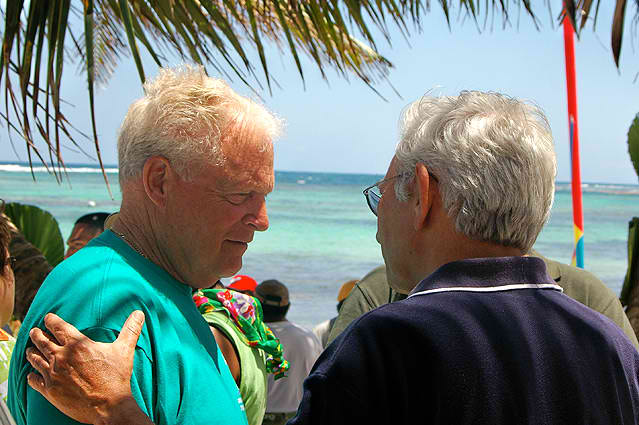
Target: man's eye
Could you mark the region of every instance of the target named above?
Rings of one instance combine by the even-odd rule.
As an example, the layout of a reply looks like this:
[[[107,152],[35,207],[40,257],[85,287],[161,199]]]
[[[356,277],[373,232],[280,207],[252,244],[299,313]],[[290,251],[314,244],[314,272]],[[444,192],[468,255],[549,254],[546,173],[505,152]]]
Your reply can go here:
[[[241,204],[247,200],[250,196],[250,194],[231,194],[226,196],[227,201],[231,203],[232,204],[237,205]]]

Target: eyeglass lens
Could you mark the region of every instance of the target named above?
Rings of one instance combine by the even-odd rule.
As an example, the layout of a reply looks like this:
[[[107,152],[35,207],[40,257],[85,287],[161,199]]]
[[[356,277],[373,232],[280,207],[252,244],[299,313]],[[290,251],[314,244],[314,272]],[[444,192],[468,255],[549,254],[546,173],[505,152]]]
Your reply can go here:
[[[367,202],[372,212],[376,217],[377,215],[378,208],[379,202],[381,197],[376,193],[373,190],[373,188],[367,190],[366,195]]]

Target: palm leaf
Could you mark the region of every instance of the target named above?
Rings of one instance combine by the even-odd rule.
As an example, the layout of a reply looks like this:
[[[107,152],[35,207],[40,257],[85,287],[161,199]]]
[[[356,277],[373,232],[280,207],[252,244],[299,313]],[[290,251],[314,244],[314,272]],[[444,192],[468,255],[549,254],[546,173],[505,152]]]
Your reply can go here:
[[[94,63],[94,58],[93,33],[94,29],[93,10],[93,0],[84,0],[84,19],[85,29],[86,51],[86,71],[89,96],[91,121],[94,138],[94,142],[98,159],[109,194],[112,198],[112,196],[102,159],[97,136],[97,132],[95,116],[94,89],[94,75],[95,70]]]
[[[86,28],[78,44],[79,64],[78,71],[83,72],[87,72],[87,63],[90,56],[93,61],[93,77],[96,85],[106,86],[122,58],[121,56],[130,57],[126,43],[123,42],[123,29],[121,26],[121,21],[118,16],[113,14],[111,9],[100,10],[96,9],[95,1],[90,3],[93,8],[92,19],[92,31],[89,32]],[[88,50],[87,46],[89,37],[92,37],[93,48]],[[143,44],[148,44],[147,39],[140,39]],[[86,24],[88,11],[85,11],[85,26]],[[141,31],[139,28],[135,29],[136,34]],[[141,35],[145,35],[142,30]],[[156,63],[160,64],[159,59]]]
[[[56,219],[48,212],[32,205],[26,205],[18,203],[6,203],[4,213],[8,216],[28,241],[38,248],[47,259],[48,263],[53,267],[63,260],[64,252],[64,242]]]
[[[129,7],[127,0],[119,0],[119,5],[123,20],[123,24],[125,29],[129,44],[136,66],[141,82],[144,83],[146,78],[144,72],[142,62],[135,38],[131,15]]]
[[[616,66],[619,67],[619,60],[621,49],[622,39],[624,20],[625,18],[626,0],[618,0],[616,4],[613,20],[612,32],[611,37],[611,44],[614,58]]]
[[[637,114],[634,119],[629,129],[628,134],[628,149],[631,161],[633,165],[638,177],[639,177],[639,114]]]
[[[631,296],[635,290],[637,283],[637,273],[639,273],[639,217],[634,217],[629,221],[628,244],[628,267],[620,295],[620,300],[623,306],[628,306],[632,301]]]

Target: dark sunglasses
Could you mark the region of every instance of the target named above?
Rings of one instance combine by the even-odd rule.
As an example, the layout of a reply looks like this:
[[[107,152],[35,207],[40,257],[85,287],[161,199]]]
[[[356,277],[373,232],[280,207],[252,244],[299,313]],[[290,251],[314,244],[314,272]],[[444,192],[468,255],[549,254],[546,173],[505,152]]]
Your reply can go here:
[[[382,183],[398,178],[411,174],[409,173],[401,173],[399,174],[382,180],[370,186],[363,190],[363,193],[370,209],[375,216],[379,215],[378,214],[378,206],[382,195],[381,191],[379,187]],[[437,182],[439,181],[436,176],[429,172],[428,174]]]

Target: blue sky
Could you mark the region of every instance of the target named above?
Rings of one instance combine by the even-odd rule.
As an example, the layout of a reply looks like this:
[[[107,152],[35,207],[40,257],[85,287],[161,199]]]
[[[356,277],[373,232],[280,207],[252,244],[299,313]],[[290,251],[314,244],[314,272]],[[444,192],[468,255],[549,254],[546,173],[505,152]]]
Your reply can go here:
[[[502,30],[499,18],[491,29],[479,32],[472,21],[452,21],[452,32],[447,27],[439,6],[434,4],[430,13],[424,18],[422,34],[414,32],[407,42],[396,30],[392,35],[392,47],[380,38],[378,48],[395,66],[390,75],[390,81],[401,95],[400,99],[384,82],[377,87],[389,101],[384,101],[356,78],[346,81],[329,69],[327,84],[310,61],[303,60],[306,82],[304,88],[293,61],[288,55],[281,56],[275,48],[269,46],[269,65],[281,88],[274,87],[272,96],[263,91],[262,97],[267,106],[286,120],[285,136],[276,144],[275,169],[362,173],[384,173],[393,154],[397,138],[397,120],[402,107],[433,88],[435,93],[455,94],[464,89],[494,90],[534,101],[547,113],[552,127],[558,159],[558,180],[570,181],[570,169],[562,29],[556,25],[554,29],[543,5],[536,4],[542,27],[538,32],[523,11],[519,21],[514,10],[511,25]],[[639,53],[633,44],[631,26],[636,7],[628,4],[624,43],[622,50],[620,72],[615,67],[610,50],[611,4],[602,2],[596,33],[589,24],[576,44],[582,180],[591,182],[638,183],[637,177],[628,157],[626,138],[628,128],[639,108],[637,97],[639,82],[633,82],[639,70]],[[116,132],[130,102],[143,95],[133,60],[123,60],[106,87],[98,89],[97,98],[98,130],[105,163],[116,164]],[[85,132],[91,132],[84,78],[76,73],[77,65],[68,62],[63,83],[63,96],[75,106],[66,110],[67,117]],[[17,160],[3,129],[0,135],[0,160]],[[83,155],[66,150],[66,162],[92,162]],[[231,85],[240,92],[251,96],[251,91],[238,80]],[[20,160],[26,160],[26,151],[18,139],[14,137]],[[154,64],[146,59],[147,76],[157,73]],[[86,144],[87,150],[93,154],[92,145]],[[170,64],[178,64],[180,60],[171,60]],[[210,74],[215,76],[213,68],[208,68]]]

